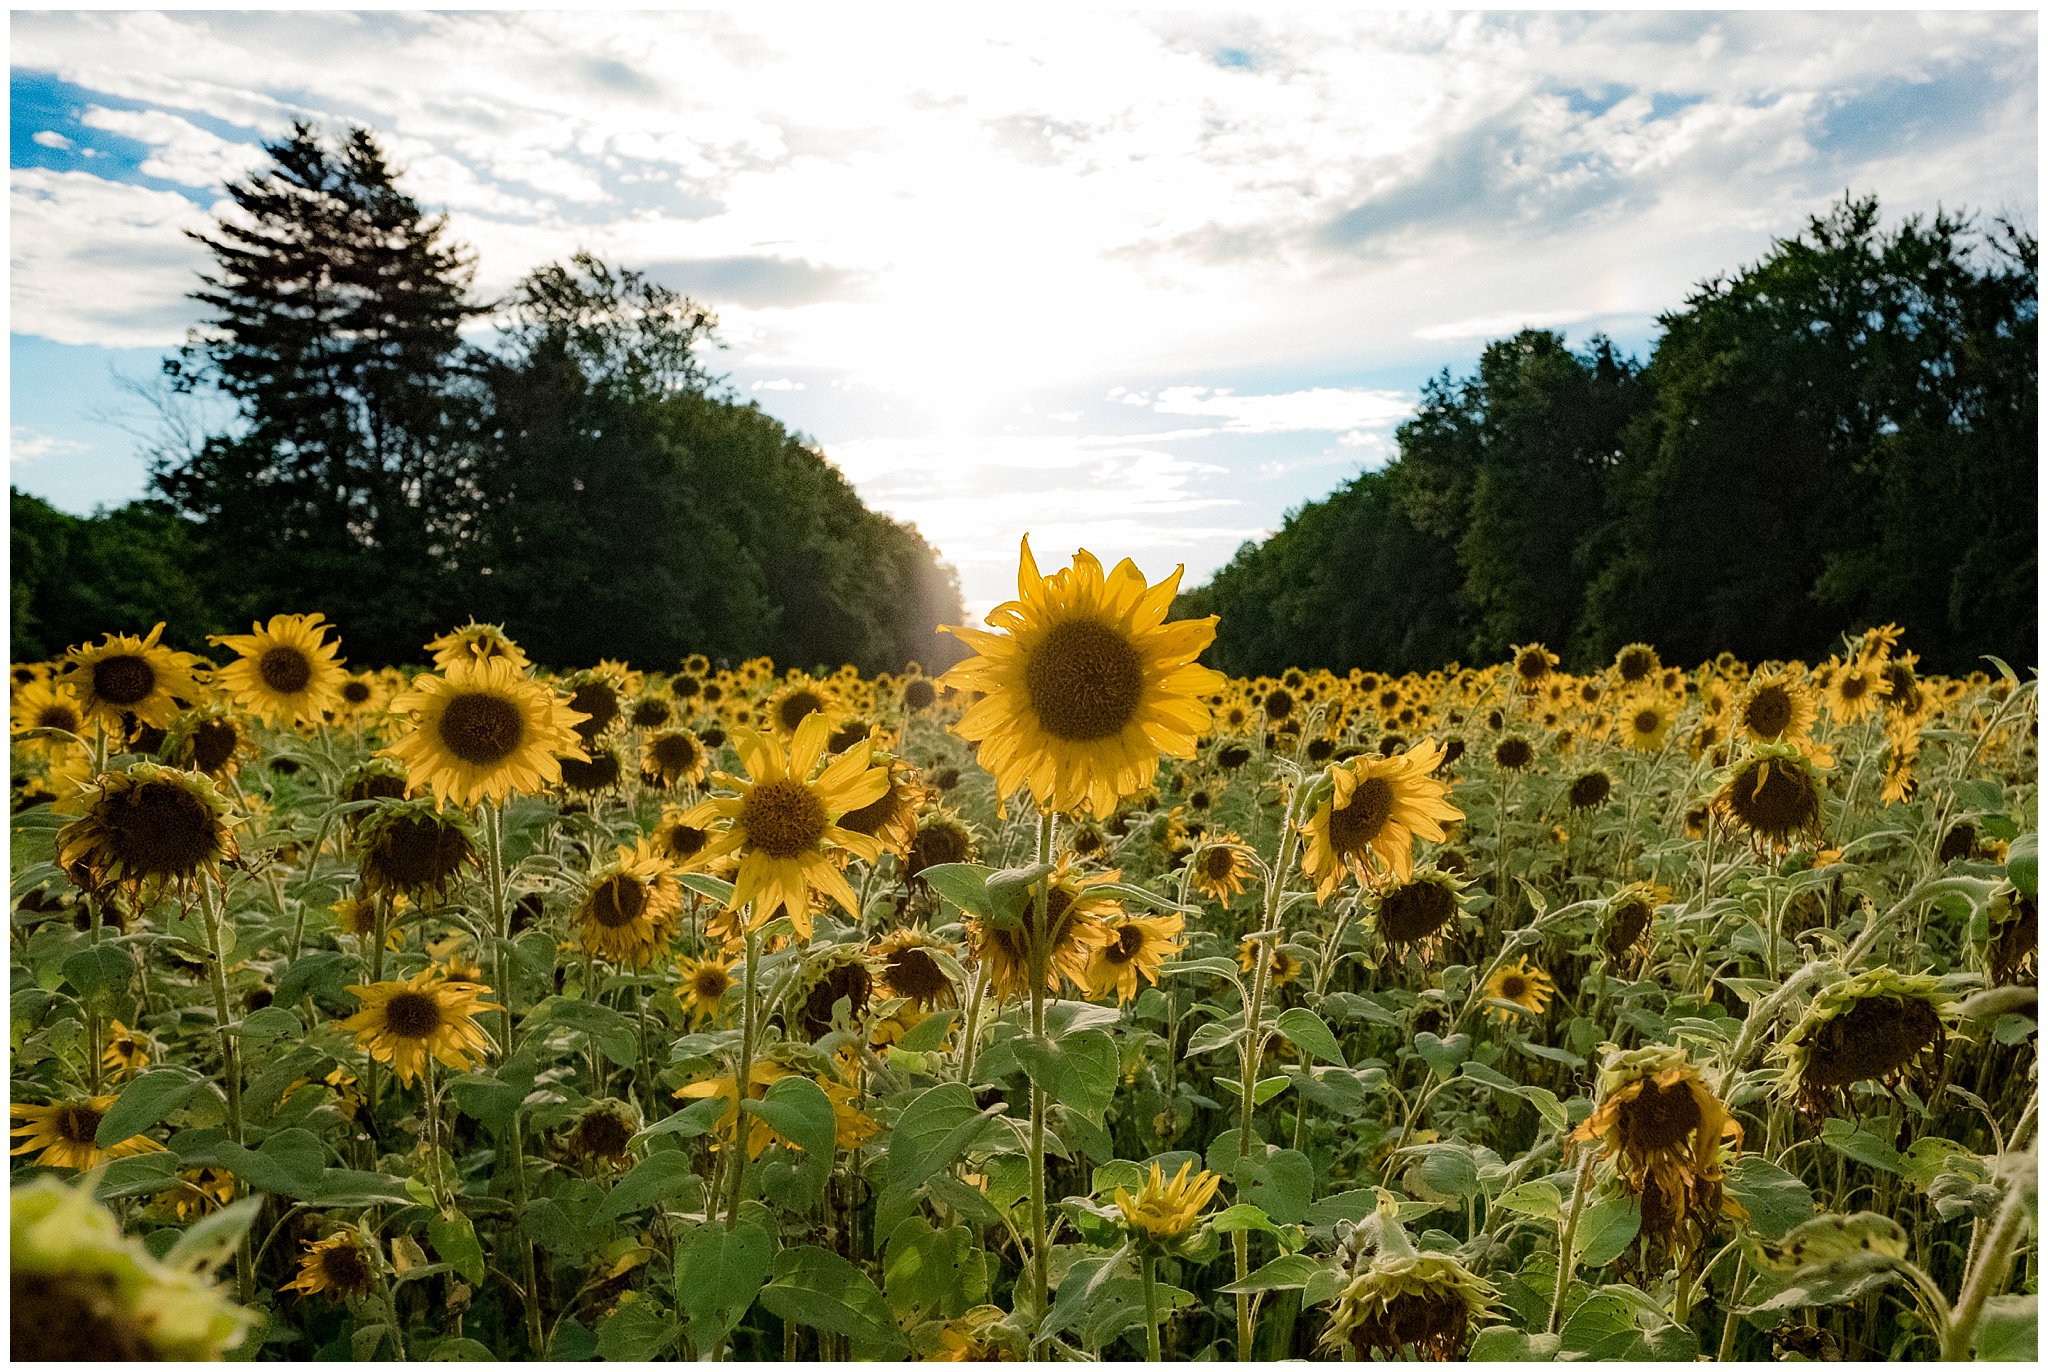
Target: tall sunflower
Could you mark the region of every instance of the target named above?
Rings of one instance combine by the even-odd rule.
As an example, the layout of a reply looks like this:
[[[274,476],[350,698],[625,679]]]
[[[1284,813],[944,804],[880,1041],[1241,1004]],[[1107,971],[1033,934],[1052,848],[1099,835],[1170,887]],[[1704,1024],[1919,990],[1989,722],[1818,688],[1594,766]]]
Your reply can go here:
[[[984,621],[1002,633],[947,626],[979,653],[946,673],[940,684],[985,694],[953,728],[960,736],[979,743],[978,763],[994,775],[1000,797],[1027,785],[1041,809],[1068,813],[1085,806],[1101,817],[1154,780],[1160,756],[1189,759],[1211,722],[1203,697],[1226,686],[1222,674],[1194,663],[1215,636],[1216,617],[1166,623],[1182,570],[1151,587],[1128,558],[1105,576],[1099,561],[1085,550],[1076,553],[1071,567],[1042,577],[1025,538],[1020,552],[1019,599],[995,607]]]
[[[488,1055],[492,1043],[473,1017],[479,1012],[501,1008],[482,999],[491,989],[474,981],[443,981],[438,969],[430,967],[408,979],[345,987],[362,1002],[361,1010],[340,1022],[340,1028],[356,1035],[358,1045],[374,1060],[389,1063],[402,1085],[409,1085],[425,1071],[429,1055],[451,1069],[466,1071],[473,1065],[470,1055]]]
[[[562,779],[557,755],[585,759],[574,728],[581,718],[546,684],[525,678],[507,657],[452,659],[442,676],[423,674],[391,702],[392,712],[411,715],[411,730],[383,752],[406,766],[412,791],[429,790],[437,799],[465,806],[486,798],[499,803],[516,790],[531,793]]]
[[[709,763],[709,753],[696,733],[686,728],[673,728],[648,733],[642,741],[640,763],[643,774],[659,778],[661,786],[670,787],[686,781],[694,785],[702,781]]]
[[[1120,1005],[1137,997],[1141,972],[1148,983],[1156,984],[1164,959],[1182,950],[1185,918],[1177,913],[1159,916],[1114,915],[1104,920],[1109,939],[1094,950],[1088,965],[1085,983],[1090,996],[1102,996],[1114,989]]]
[[[120,883],[142,894],[218,871],[220,863],[234,858],[234,843],[226,823],[227,803],[207,778],[145,761],[123,771],[104,774],[82,792],[83,816],[58,832],[59,859],[67,869],[78,868],[90,874],[94,883]]]
[[[1678,713],[1666,699],[1655,694],[1639,694],[1622,704],[1617,711],[1617,721],[1623,742],[1633,750],[1641,752],[1656,752],[1662,749]]]
[[[1303,870],[1317,886],[1318,901],[1325,902],[1337,890],[1347,869],[1356,871],[1361,881],[1377,887],[1388,875],[1406,881],[1413,871],[1413,842],[1417,836],[1441,843],[1447,836],[1441,823],[1463,818],[1463,812],[1447,801],[1451,786],[1430,776],[1441,762],[1442,745],[1426,740],[1393,757],[1361,757],[1330,767],[1331,794],[1303,825]]]
[[[340,706],[340,687],[348,677],[338,657],[339,639],[324,641],[327,628],[322,614],[274,615],[266,625],[255,622],[249,635],[211,635],[210,642],[232,649],[241,656],[219,672],[219,681],[244,708],[269,724],[319,723],[324,712]]]
[[[433,653],[433,665],[444,672],[455,664],[502,660],[522,674],[531,666],[523,651],[499,625],[471,622],[428,642],[425,647]]]
[[[1818,716],[1817,704],[1812,693],[1795,672],[1780,670],[1756,676],[1735,708],[1735,718],[1744,736],[1756,743],[1793,743],[1806,738]]]
[[[1570,1142],[1600,1141],[1602,1159],[1611,1159],[1625,1193],[1638,1199],[1643,1219],[1638,1244],[1654,1264],[1676,1256],[1682,1263],[1695,1253],[1723,1210],[1723,1152],[1739,1152],[1744,1132],[1725,1103],[1717,1098],[1679,1047],[1654,1046],[1630,1051],[1613,1051],[1599,1076],[1600,1106],[1570,1136]]]
[[[87,1171],[109,1160],[152,1151],[164,1151],[164,1145],[139,1133],[103,1147],[96,1142],[97,1130],[118,1097],[112,1094],[49,1105],[12,1104],[9,1111],[17,1122],[11,1133],[24,1140],[10,1151],[14,1155],[36,1152],[39,1165]]]
[[[1051,877],[1045,912],[1045,990],[1056,993],[1061,976],[1081,987],[1086,988],[1093,952],[1110,938],[1105,918],[1123,913],[1112,895],[1091,892],[1091,887],[1118,880],[1118,870],[1078,877],[1069,872],[1070,857],[1062,854]],[[1024,998],[1030,995],[1031,961],[1026,929],[979,919],[968,920],[970,946],[977,960],[987,969],[998,998]],[[1035,909],[1027,907],[1025,919],[1035,919]]]
[[[76,646],[69,651],[58,682],[73,691],[85,722],[97,721],[118,731],[123,713],[132,713],[140,723],[164,729],[183,704],[197,703],[204,695],[198,674],[204,668],[199,658],[159,645],[165,625],[160,622],[144,638],[106,633],[100,646]]]
[[[681,909],[682,891],[669,861],[655,848],[652,839],[642,837],[635,846],[619,845],[616,860],[591,877],[574,917],[579,943],[585,951],[615,963],[645,967],[666,947]]]
[[[690,864],[695,869],[732,854],[739,859],[728,910],[736,911],[751,900],[763,919],[785,906],[803,939],[810,937],[809,896],[815,888],[857,917],[857,897],[828,853],[837,847],[872,862],[882,850],[882,840],[839,827],[838,818],[880,799],[890,786],[887,768],[870,766],[870,749],[865,740],[834,759],[813,779],[830,733],[830,718],[818,713],[801,721],[788,748],[749,729],[736,729],[733,742],[747,775],[743,779],[716,772],[713,780],[739,794],[704,801],[680,817],[681,824],[704,827],[721,820],[724,824]]]

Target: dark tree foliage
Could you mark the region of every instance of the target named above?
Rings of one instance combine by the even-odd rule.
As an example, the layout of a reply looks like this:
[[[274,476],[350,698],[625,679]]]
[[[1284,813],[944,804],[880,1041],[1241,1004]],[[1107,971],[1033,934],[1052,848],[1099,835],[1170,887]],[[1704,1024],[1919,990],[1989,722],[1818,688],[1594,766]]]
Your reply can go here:
[[[163,641],[184,650],[206,652],[205,634],[220,629],[194,571],[200,555],[187,523],[161,504],[140,501],[86,518],[63,514],[39,498],[11,490],[11,648],[15,660],[43,660],[112,632],[145,634],[161,620],[167,625]]]
[[[1226,614],[1210,661],[1231,670],[1271,672],[1291,663],[1404,670],[1435,664],[1406,656],[1389,630],[1366,636],[1353,627],[1378,612],[1423,624],[1418,640],[1444,637],[1477,660],[1499,660],[1513,643],[1541,639],[1586,671],[1634,639],[1654,643],[1669,661],[1701,661],[1727,648],[1750,660],[1826,657],[1842,632],[1896,620],[1931,670],[1979,669],[1985,652],[2031,666],[2037,630],[2037,240],[2002,221],[1981,234],[1963,217],[1910,218],[1884,233],[1874,198],[1846,199],[1754,266],[1704,284],[1672,315],[1646,367],[1621,357],[1602,339],[1575,355],[1557,335],[1533,330],[1487,346],[1474,376],[1431,380],[1380,486],[1360,481],[1296,512],[1264,545],[1246,545],[1209,585],[1182,599]],[[1415,549],[1418,537],[1454,559],[1452,572]],[[1389,492],[1401,518],[1383,517]]]

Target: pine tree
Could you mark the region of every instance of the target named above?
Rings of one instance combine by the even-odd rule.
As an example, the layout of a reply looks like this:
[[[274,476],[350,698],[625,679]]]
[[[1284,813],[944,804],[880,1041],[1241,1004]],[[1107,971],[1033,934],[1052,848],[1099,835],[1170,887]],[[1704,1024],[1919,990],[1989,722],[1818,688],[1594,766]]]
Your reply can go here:
[[[469,298],[474,256],[445,238],[445,216],[428,217],[396,183],[396,174],[370,131],[356,127],[331,151],[311,126],[300,122],[285,139],[265,146],[272,164],[226,190],[235,205],[212,234],[192,234],[216,260],[194,295],[213,315],[164,366],[175,392],[216,394],[234,403],[238,422],[186,452],[159,457],[155,485],[178,510],[200,524],[216,603],[235,620],[286,610],[321,610],[344,627],[352,654],[368,661],[409,661],[455,608],[447,581],[473,498],[474,385],[459,328],[480,309]]]

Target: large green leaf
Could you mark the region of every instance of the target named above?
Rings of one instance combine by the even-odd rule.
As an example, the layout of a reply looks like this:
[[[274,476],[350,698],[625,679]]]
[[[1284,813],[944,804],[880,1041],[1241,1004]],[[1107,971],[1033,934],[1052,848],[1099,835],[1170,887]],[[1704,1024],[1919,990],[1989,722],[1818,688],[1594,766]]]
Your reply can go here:
[[[202,1089],[204,1082],[197,1074],[180,1067],[165,1067],[142,1073],[129,1082],[97,1126],[95,1143],[104,1149],[131,1138],[156,1125],[185,1103],[193,1092]]]
[[[674,1195],[696,1189],[697,1180],[686,1155],[672,1148],[652,1153],[637,1164],[616,1183],[600,1208],[600,1215],[607,1220],[616,1219],[637,1210],[656,1206]]]
[[[688,1322],[688,1338],[700,1357],[705,1356],[745,1317],[770,1272],[776,1246],[766,1210],[756,1205],[744,1208],[737,1226],[729,1231],[717,1222],[700,1225],[685,1235],[677,1247],[674,1271],[674,1295]]]
[[[759,1293],[763,1306],[781,1318],[847,1337],[857,1357],[902,1358],[910,1347],[896,1324],[887,1299],[865,1272],[839,1255],[816,1245],[803,1245],[777,1254],[770,1281]]]
[[[674,1314],[651,1301],[639,1300],[623,1304],[596,1329],[596,1354],[608,1362],[648,1362],[664,1352],[675,1340],[678,1333],[678,1323]]]
[[[565,1027],[588,1034],[604,1056],[618,1066],[630,1068],[637,1065],[639,1047],[637,1029],[633,1021],[619,1011],[595,1001],[549,997],[527,1016],[524,1028]]]
[[[1240,1199],[1261,1209],[1280,1224],[1300,1224],[1307,1216],[1314,1189],[1314,1169],[1305,1155],[1293,1149],[1272,1150],[1263,1158],[1249,1154],[1236,1160],[1235,1173]]]
[[[1284,1011],[1278,1016],[1276,1028],[1299,1049],[1338,1067],[1347,1066],[1338,1040],[1322,1019],[1308,1010],[1297,1007]]]
[[[1764,1239],[1778,1239],[1814,1215],[1815,1205],[1811,1192],[1800,1179],[1757,1155],[1740,1156],[1726,1169],[1725,1190],[1747,1210],[1751,1228]]]
[[[439,1214],[430,1217],[428,1227],[429,1237],[440,1260],[449,1264],[472,1285],[480,1287],[485,1283],[485,1265],[483,1251],[468,1216],[459,1212],[452,1217]]]
[[[1603,1266],[1619,1257],[1636,1237],[1641,1226],[1641,1208],[1636,1198],[1628,1196],[1608,1196],[1586,1207],[1580,1217],[1573,1244],[1576,1261],[1590,1267]]]
[[[1021,1035],[1010,1041],[1011,1050],[1030,1079],[1054,1099],[1083,1110],[1098,1111],[1105,1109],[1113,1097],[1117,1079],[1118,1060],[1114,1041],[1100,1029],[1084,1029],[1057,1039]]]

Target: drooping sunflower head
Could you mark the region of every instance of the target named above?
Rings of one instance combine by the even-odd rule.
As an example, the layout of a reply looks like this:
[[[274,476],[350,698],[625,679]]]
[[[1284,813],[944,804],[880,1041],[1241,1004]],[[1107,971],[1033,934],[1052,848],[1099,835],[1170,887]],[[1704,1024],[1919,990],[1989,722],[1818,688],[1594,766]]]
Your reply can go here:
[[[945,966],[934,953],[956,962],[960,951],[953,944],[911,926],[892,930],[869,949],[878,971],[878,992],[886,998],[905,998],[922,1011],[955,1003],[958,993]]]
[[[928,867],[974,861],[977,851],[975,836],[965,820],[952,810],[936,807],[919,818],[916,832],[906,856],[905,871],[914,877]]]
[[[1045,990],[1056,993],[1062,977],[1085,990],[1092,954],[1110,937],[1105,920],[1123,911],[1113,896],[1090,891],[1095,886],[1116,881],[1121,873],[1115,870],[1085,875],[1071,873],[1069,855],[1059,857],[1046,897],[1043,946]],[[1036,918],[1034,908],[1026,907],[1023,924],[1013,926],[993,920],[969,919],[969,945],[977,961],[989,970],[992,986],[1001,1000],[1030,996],[1031,952],[1028,923]]]
[[[916,769],[908,762],[898,758],[882,757],[875,759],[888,767],[889,786],[882,796],[866,805],[842,815],[838,822],[842,829],[882,840],[886,850],[895,853],[900,861],[908,857],[919,831],[917,813],[932,794],[917,778]]]
[[[1495,1290],[1449,1254],[1409,1250],[1380,1252],[1339,1292],[1322,1343],[1333,1351],[1349,1347],[1357,1360],[1374,1362],[1376,1354],[1389,1361],[1410,1357],[1425,1361],[1456,1361],[1463,1356],[1473,1322],[1495,1301]]]
[[[675,715],[675,704],[666,694],[656,691],[650,691],[629,702],[626,711],[628,723],[632,728],[644,731],[658,729],[670,723]]]
[[[325,1292],[331,1302],[341,1303],[370,1294],[377,1284],[379,1258],[374,1246],[354,1228],[345,1228],[325,1239],[306,1242],[296,1278],[280,1289],[299,1291],[303,1297]]]
[[[425,800],[383,802],[367,813],[358,827],[355,848],[365,893],[407,897],[422,901],[444,897],[464,868],[477,865],[477,839],[468,822],[457,813],[444,810]]]
[[[1216,618],[1165,622],[1182,571],[1151,587],[1128,558],[1106,575],[1096,557],[1081,550],[1068,568],[1041,577],[1026,538],[1020,555],[1019,598],[991,610],[985,622],[999,633],[948,625],[979,654],[949,670],[941,684],[985,694],[953,728],[960,736],[980,743],[978,762],[995,777],[999,797],[1027,786],[1040,809],[1068,813],[1084,808],[1106,818],[1123,798],[1151,785],[1161,754],[1186,760],[1209,728],[1211,710],[1202,698],[1226,685],[1223,675],[1194,662],[1214,638]]]
[[[1681,1048],[1659,1045],[1629,1051],[1611,1050],[1599,1078],[1600,1106],[1569,1136],[1572,1142],[1598,1141],[1625,1194],[1638,1198],[1642,1219],[1636,1247],[1652,1266],[1676,1256],[1683,1260],[1696,1252],[1723,1210],[1724,1158],[1740,1151],[1744,1131],[1731,1112],[1706,1084]]]
[[[644,967],[665,951],[681,912],[682,890],[670,861],[657,849],[653,840],[644,836],[633,846],[619,845],[615,860],[591,875],[573,917],[580,946],[592,955],[617,964]]]
[[[131,714],[141,723],[163,729],[179,709],[204,698],[198,672],[204,670],[198,657],[172,650],[158,643],[166,625],[159,623],[144,637],[106,633],[100,645],[71,648],[57,682],[72,692],[85,723],[98,722],[113,730],[120,730],[122,714]]]
[[[1781,1040],[1774,1053],[1785,1064],[1779,1090],[1809,1115],[1820,1116],[1847,1111],[1853,1086],[1870,1081],[1889,1091],[1903,1083],[1924,1082],[1928,1062],[1935,1074],[1940,1071],[1950,1030],[1957,1018],[1954,1002],[1934,974],[1902,974],[1887,966],[1878,966],[1833,985],[1817,995],[1800,1023]]]
[[[524,652],[499,625],[478,623],[473,620],[460,628],[454,629],[424,645],[432,654],[435,668],[444,672],[455,664],[500,661],[507,663],[515,672],[524,674],[531,666]]]
[[[586,749],[623,717],[623,689],[617,677],[610,673],[595,669],[574,674],[562,683],[569,688],[568,708],[584,716],[572,728]]]
[[[1355,872],[1361,882],[1376,887],[1388,880],[1407,881],[1413,870],[1413,841],[1418,837],[1441,843],[1447,836],[1442,823],[1463,818],[1463,812],[1448,802],[1450,785],[1433,777],[1443,750],[1432,740],[1426,740],[1393,757],[1359,757],[1328,768],[1329,794],[1303,825],[1303,869],[1316,885],[1318,901],[1328,901],[1348,871]]]
[[[1223,1178],[1206,1170],[1195,1172],[1193,1159],[1184,1162],[1171,1180],[1165,1180],[1160,1163],[1152,1162],[1150,1173],[1135,1196],[1120,1185],[1114,1193],[1115,1202],[1133,1236],[1142,1240],[1167,1241],[1179,1239],[1195,1226],[1202,1210],[1213,1200]]]
[[[245,722],[228,706],[210,703],[180,714],[167,731],[159,754],[174,766],[221,780],[238,772],[243,763],[255,757],[257,749]]]
[[[58,832],[61,865],[88,874],[94,886],[118,883],[140,894],[217,872],[221,863],[234,857],[234,843],[227,824],[228,804],[206,777],[145,761],[124,771],[104,774],[83,792],[84,816]]]
[[[1257,876],[1257,869],[1250,851],[1235,832],[1229,832],[1217,841],[1205,844],[1194,856],[1194,886],[1204,894],[1227,905]]]
[[[320,723],[323,713],[340,706],[339,689],[347,675],[338,657],[339,639],[325,641],[329,628],[320,613],[304,615],[274,615],[267,624],[253,624],[250,635],[210,635],[210,641],[234,650],[240,657],[219,672],[219,683],[250,713],[267,722],[280,725]]]
[[[363,1004],[355,1014],[340,1022],[340,1029],[356,1034],[357,1046],[377,1061],[390,1063],[401,1085],[409,1085],[425,1072],[428,1056],[457,1071],[468,1071],[473,1065],[472,1056],[487,1055],[492,1044],[474,1016],[499,1007],[481,1000],[491,989],[477,982],[444,980],[438,968],[429,967],[409,979],[346,987]]]
[[[638,1108],[630,1102],[602,1098],[586,1106],[560,1138],[561,1145],[571,1156],[600,1171],[622,1169],[632,1165],[632,1141],[641,1126]]]
[[[439,800],[467,806],[485,798],[497,804],[516,791],[530,794],[562,779],[558,756],[586,758],[574,728],[582,719],[545,683],[529,679],[505,656],[484,659],[456,657],[445,666],[445,675],[422,674],[391,704],[392,712],[410,718],[409,732],[384,751],[405,766],[413,791],[428,790]]]
[[[1536,750],[1528,740],[1519,736],[1511,735],[1499,740],[1494,747],[1493,756],[1495,766],[1504,771],[1517,772],[1526,770],[1535,762]]]
[[[1617,652],[1613,665],[1614,677],[1625,688],[1635,688],[1654,679],[1663,668],[1658,653],[1651,645],[1638,642],[1625,646]]]
[[[2024,893],[2008,882],[1994,893],[1989,907],[1985,956],[1986,976],[1991,986],[2004,986],[2038,980],[2039,952],[2037,897]]]
[[[1764,745],[1734,767],[1713,804],[1762,847],[1790,847],[1799,839],[1820,836],[1823,820],[1820,783],[1808,759],[1793,745]]]
[[[833,1030],[840,1002],[846,1002],[846,1023],[857,1028],[866,1015],[875,996],[875,969],[865,949],[854,944],[834,944],[813,948],[803,959],[801,970],[793,984],[790,1001],[791,1023],[814,1043]]]
[[[1508,1002],[1540,1016],[1555,993],[1555,983],[1547,972],[1529,963],[1526,957],[1518,957],[1512,964],[1502,963],[1487,980],[1484,990],[1486,1000]],[[1489,1007],[1489,1013],[1503,1020],[1514,1020],[1516,1014],[1503,1006]]]
[[[673,728],[647,734],[642,743],[640,763],[643,773],[659,778],[661,786],[672,787],[684,781],[694,785],[701,782],[708,768],[710,756],[697,734],[687,728]]]
[[[680,958],[677,963],[679,982],[673,994],[689,1008],[693,1025],[716,1019],[721,1002],[736,982],[733,972],[734,960],[713,953],[700,959]]]
[[[1758,675],[1735,706],[1735,721],[1743,736],[1756,744],[1788,742],[1806,737],[1818,715],[1817,704],[1812,693],[1794,671],[1782,670]]]
[[[1113,915],[1105,920],[1108,939],[1095,949],[1088,966],[1086,984],[1090,996],[1104,996],[1114,988],[1119,1005],[1137,998],[1141,973],[1146,981],[1155,985],[1164,960],[1182,950],[1185,918],[1179,913],[1155,916]]]
[[[1632,961],[1647,946],[1657,907],[1669,901],[1669,889],[1641,881],[1624,887],[1607,900],[1602,917],[1602,945],[1610,960],[1619,963]]]
[[[1566,791],[1567,806],[1574,811],[1586,812],[1596,810],[1604,806],[1612,794],[1613,787],[1612,778],[1604,770],[1595,768],[1574,779]]]
[[[1453,927],[1459,910],[1459,884],[1453,876],[1440,870],[1424,869],[1409,880],[1386,888],[1373,910],[1374,926],[1382,942],[1397,953],[1413,947],[1426,961]]]

